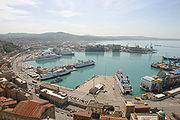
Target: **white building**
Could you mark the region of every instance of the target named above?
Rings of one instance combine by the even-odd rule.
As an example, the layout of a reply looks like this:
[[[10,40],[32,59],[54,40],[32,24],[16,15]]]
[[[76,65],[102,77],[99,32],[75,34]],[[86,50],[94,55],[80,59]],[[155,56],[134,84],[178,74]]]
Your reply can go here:
[[[43,89],[41,90],[40,91],[40,95],[48,99],[49,99],[49,101],[53,102],[51,103],[56,103],[61,105],[67,102],[68,100],[67,94],[63,93],[64,92],[59,92],[55,93],[54,91],[47,89]]]

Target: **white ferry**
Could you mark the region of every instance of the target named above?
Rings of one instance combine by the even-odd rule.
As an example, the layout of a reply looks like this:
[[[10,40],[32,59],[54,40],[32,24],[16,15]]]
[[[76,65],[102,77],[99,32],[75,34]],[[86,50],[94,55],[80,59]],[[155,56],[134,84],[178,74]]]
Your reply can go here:
[[[80,68],[93,65],[96,63],[92,60],[85,61],[79,60],[78,63],[77,63],[73,66],[76,68]]]
[[[57,55],[52,53],[46,53],[42,54],[36,58],[36,61],[47,60],[59,58],[61,57],[61,55]]]
[[[54,78],[65,75],[69,74],[72,72],[69,70],[64,69],[60,69],[55,71],[49,72],[46,74],[39,75],[42,76],[38,79],[42,80],[46,80],[49,79]]]
[[[73,55],[75,54],[71,51],[73,50],[62,50],[58,53],[61,55]]]
[[[132,94],[133,90],[129,80],[128,81],[128,76],[125,76],[125,74],[123,72],[119,71],[115,73],[115,77],[117,81],[118,85],[120,89],[123,94]]]

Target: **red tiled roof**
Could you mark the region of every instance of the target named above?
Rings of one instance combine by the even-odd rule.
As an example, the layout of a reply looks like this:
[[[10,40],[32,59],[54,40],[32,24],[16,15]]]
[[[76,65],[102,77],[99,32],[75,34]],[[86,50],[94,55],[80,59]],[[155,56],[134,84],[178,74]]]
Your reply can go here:
[[[0,101],[5,100],[7,98],[3,96],[1,98],[0,96]]]
[[[124,117],[120,117],[110,116],[103,116],[103,114],[100,118],[100,120],[128,120]]]
[[[151,108],[149,107],[151,106],[147,105],[140,103],[135,103],[135,108]]]
[[[3,105],[8,106],[9,105],[16,104],[18,102],[10,98],[7,98],[3,96],[1,97],[0,98],[0,106]]]
[[[91,114],[85,111],[80,110],[80,111],[72,113],[75,115],[82,116],[91,117]]]
[[[17,104],[17,101],[11,101],[3,103],[3,105],[7,105],[6,106],[10,105]]]
[[[17,114],[22,116],[31,117],[40,118],[42,113],[43,113],[44,110],[48,107],[53,106],[52,104],[42,105],[39,103],[35,101],[27,100],[26,101],[22,101],[16,106],[12,112],[12,113]]]

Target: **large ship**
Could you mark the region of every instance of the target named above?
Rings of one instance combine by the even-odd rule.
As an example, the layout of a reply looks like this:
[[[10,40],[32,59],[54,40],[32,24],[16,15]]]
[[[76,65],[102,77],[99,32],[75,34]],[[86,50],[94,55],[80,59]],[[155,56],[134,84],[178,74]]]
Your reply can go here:
[[[164,57],[164,56],[162,57],[166,60],[180,60],[180,57],[174,57],[176,56],[172,57]]]
[[[149,54],[156,53],[156,50],[154,50],[151,44],[150,48],[144,47],[146,48],[143,48],[138,45],[134,46],[136,47],[128,47],[127,45],[126,51],[130,53],[138,53]]]
[[[157,92],[165,90],[167,88],[173,87],[174,86],[179,85],[180,81],[180,69],[179,69],[175,71],[171,71],[167,73],[163,72],[162,69],[161,67],[157,75],[149,76],[145,76],[141,78],[141,82],[140,86],[144,91],[148,91]]]
[[[118,85],[120,89],[123,94],[132,94],[133,90],[129,80],[128,81],[128,76],[125,76],[125,74],[123,72],[119,71],[115,73],[115,77],[117,81]]]
[[[77,64],[76,62],[74,66],[76,68],[80,68],[93,65],[96,63],[92,60],[85,61],[79,60]]]
[[[61,57],[61,55],[57,55],[52,53],[44,53],[42,54],[36,58],[36,61],[47,60],[59,58]]]
[[[71,51],[73,50],[62,50],[57,54],[62,55],[73,55],[75,54]]]
[[[105,50],[104,45],[88,45],[87,47],[86,45],[85,51],[88,52],[104,52]]]
[[[42,80],[46,80],[49,79],[54,78],[65,75],[69,74],[72,72],[69,70],[64,69],[60,69],[55,71],[49,72],[47,74],[43,74],[39,76],[41,77],[38,79]]]

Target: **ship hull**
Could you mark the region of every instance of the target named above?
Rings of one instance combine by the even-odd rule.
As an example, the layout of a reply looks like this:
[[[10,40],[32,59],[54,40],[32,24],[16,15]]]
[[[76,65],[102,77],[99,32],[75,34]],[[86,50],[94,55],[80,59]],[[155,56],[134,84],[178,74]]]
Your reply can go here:
[[[150,92],[151,90],[145,88],[140,85],[140,88],[147,92]]]
[[[63,76],[71,73],[71,71],[66,71],[66,72],[55,74],[50,75],[42,77],[39,79],[43,81],[44,80],[46,80],[54,78],[61,76]]]
[[[38,59],[37,57],[36,61],[41,61],[54,59],[60,58],[60,56],[56,56],[54,57],[44,58],[40,58]]]
[[[81,68],[94,65],[96,63],[92,63],[90,64],[78,65],[73,66],[76,68]]]
[[[173,58],[169,57],[168,59],[168,57],[164,57],[165,60],[180,60],[180,58],[179,57],[175,58],[171,57]]]
[[[74,56],[74,53],[69,53],[71,54],[62,54],[60,55],[67,56]]]
[[[132,91],[126,91],[124,90],[122,85],[116,75],[116,80],[120,89],[123,95],[124,94],[132,94]]]
[[[132,94],[133,90],[127,77],[128,76],[126,76],[121,72],[120,71],[118,72],[116,72],[115,77],[115,78],[122,93],[123,94]],[[119,75],[119,72],[121,73]]]

